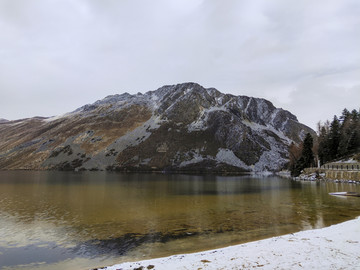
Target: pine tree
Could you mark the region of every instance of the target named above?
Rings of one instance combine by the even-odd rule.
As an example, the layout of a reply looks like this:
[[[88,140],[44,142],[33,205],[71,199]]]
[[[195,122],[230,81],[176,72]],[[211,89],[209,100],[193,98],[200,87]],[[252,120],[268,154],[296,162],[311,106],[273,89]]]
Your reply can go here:
[[[310,133],[307,133],[304,140],[303,147],[302,156],[304,159],[304,165],[303,163],[304,168],[314,166],[314,155],[312,150],[313,146],[313,139]]]
[[[343,124],[350,116],[351,115],[349,111],[345,108],[342,112],[342,114],[339,119],[340,119],[340,120]]]
[[[313,146],[313,139],[310,133],[307,133],[304,140],[302,144],[302,150],[301,155],[296,161],[294,165],[290,168],[291,174],[291,175],[295,177],[299,175],[304,168],[311,167],[314,165],[314,155],[312,150]]]
[[[338,158],[338,150],[340,139],[340,124],[338,119],[336,115],[335,115],[332,122],[331,122],[329,134],[329,146],[328,144],[329,150],[329,156],[330,160],[335,159],[337,156]]]
[[[347,146],[348,152],[351,153],[357,151],[360,147],[360,109],[358,113],[355,109],[353,111],[352,109],[351,115],[350,117],[351,121],[349,129],[350,130],[349,132],[350,134]]]
[[[341,123],[340,130],[340,137],[339,141],[338,150],[337,152],[339,156],[343,156],[347,154],[349,151],[350,144],[349,146],[351,135],[352,137],[352,118],[350,112],[345,108],[342,113],[342,114],[339,119],[340,119]]]
[[[288,149],[289,153],[289,170],[292,172],[296,170],[296,165],[298,160],[301,156],[303,144],[297,145],[295,143],[291,143]]]
[[[328,149],[329,141],[328,136],[329,138],[328,132],[325,126],[321,126],[320,124],[318,134],[318,154],[320,162],[321,166],[322,165],[327,162],[330,158]]]
[[[360,114],[360,113],[358,113],[355,109],[351,111],[351,119],[355,122],[357,122],[359,120]]]
[[[325,163],[333,160],[339,158],[358,152],[360,149],[360,111],[355,110],[355,109],[350,112],[346,108],[342,111],[342,115],[338,118],[335,114],[333,121],[329,124],[329,120],[322,125],[319,121],[318,126],[318,138],[317,142],[318,144],[318,154],[321,165]]]

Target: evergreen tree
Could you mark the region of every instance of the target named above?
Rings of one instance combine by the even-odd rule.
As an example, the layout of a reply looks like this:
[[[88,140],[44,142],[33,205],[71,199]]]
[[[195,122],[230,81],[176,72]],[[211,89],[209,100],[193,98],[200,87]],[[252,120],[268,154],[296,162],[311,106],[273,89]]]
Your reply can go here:
[[[295,165],[293,167],[291,171],[291,176],[296,177],[300,175],[302,170],[306,167],[303,166],[304,162],[304,158],[301,156],[297,161]]]
[[[328,134],[327,130],[325,126],[321,126],[318,132],[318,154],[320,162],[321,166],[322,165],[328,161],[330,159],[329,156],[328,146],[329,142],[328,138]]]
[[[352,152],[351,153],[356,151],[359,150],[360,146],[360,109],[358,113],[354,108],[351,113],[351,123],[349,128],[350,130],[350,134],[347,147],[348,148],[348,152]]]
[[[352,109],[351,115],[351,119],[355,122],[359,121],[360,113],[359,113],[354,109],[353,111]]]
[[[318,154],[321,165],[325,163],[333,160],[337,158],[344,157],[347,155],[355,153],[360,150],[360,111],[354,110],[350,112],[346,108],[342,111],[342,115],[338,118],[335,114],[333,121],[329,124],[329,120],[322,125],[319,121],[318,128],[318,138],[317,142]]]
[[[351,133],[349,137],[349,138],[347,146],[347,151],[348,153],[352,153],[359,149],[360,145],[360,131],[359,133],[358,129],[354,129]]]
[[[329,156],[330,160],[335,159],[337,156],[338,158],[338,151],[340,139],[340,124],[338,119],[336,115],[335,115],[332,122],[331,122],[329,134],[329,146],[328,144],[329,150]]]
[[[344,156],[351,153],[355,152],[360,145],[359,128],[359,116],[358,111],[354,110],[350,113],[348,110],[344,109],[343,114],[341,117],[342,122],[340,132],[340,139],[338,151],[339,156]]]
[[[297,159],[295,164],[290,168],[291,174],[291,175],[295,177],[299,175],[304,168],[311,167],[314,165],[314,155],[312,150],[313,146],[313,139],[310,133],[307,133],[304,140],[302,144],[302,150],[300,158]]]
[[[349,111],[345,108],[343,111],[341,117],[340,115],[340,120],[343,124],[350,116],[351,115]]]
[[[338,152],[338,156],[342,156],[346,155],[349,151],[349,145],[351,135],[352,137],[352,132],[351,128],[352,124],[351,115],[349,111],[345,108],[342,113],[342,114],[339,119],[340,119],[341,123],[340,130],[340,136],[338,149],[337,154]]]
[[[314,155],[312,150],[313,146],[313,139],[310,133],[307,133],[304,140],[303,147],[302,156],[304,160],[303,163],[304,168],[314,166]]]
[[[301,156],[302,150],[303,145],[302,144],[298,145],[292,142],[289,147],[288,149],[289,151],[289,167],[288,167],[291,172],[294,172],[296,169],[296,165],[298,160]]]

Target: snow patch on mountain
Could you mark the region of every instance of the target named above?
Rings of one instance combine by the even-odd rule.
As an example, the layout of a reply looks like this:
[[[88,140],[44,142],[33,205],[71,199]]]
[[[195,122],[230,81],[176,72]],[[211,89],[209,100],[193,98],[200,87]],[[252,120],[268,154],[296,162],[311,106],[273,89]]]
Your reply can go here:
[[[160,116],[154,116],[154,114],[151,118],[139,127],[127,133],[123,136],[117,139],[117,140],[107,147],[107,149],[109,149],[113,148],[120,152],[127,148],[128,147],[137,145],[149,138],[152,133],[151,131],[160,127],[164,120],[162,120]]]
[[[59,116],[54,116],[44,119],[43,118],[43,122],[47,123],[55,121],[60,119],[63,118],[71,116],[72,113],[65,113],[67,114],[57,115]]]
[[[223,163],[237,167],[246,169],[247,170],[251,170],[251,167],[247,165],[234,154],[234,152],[229,149],[220,148],[216,156],[216,160]]]
[[[98,168],[105,169],[109,166],[113,165],[116,160],[116,155],[111,153],[119,153],[123,151],[129,147],[133,147],[138,145],[148,139],[152,133],[152,131],[160,127],[164,120],[162,120],[160,116],[153,115],[151,118],[140,126],[120,137],[108,146],[107,146],[105,150],[101,151],[95,155],[89,160],[84,163],[82,167],[83,169],[87,169]]]
[[[180,163],[179,167],[182,168],[187,166],[193,164],[199,163],[205,160],[204,156],[200,155],[198,151],[190,151],[192,152],[185,153],[184,156],[188,158]]]
[[[289,144],[294,141],[292,140],[285,135],[284,134],[284,133],[274,128],[274,126],[270,125],[263,125],[253,122],[251,122],[247,120],[243,120],[242,123],[245,125],[258,132],[262,132],[266,130],[270,131],[277,135],[277,136],[283,140],[287,143]]]
[[[254,171],[258,172],[269,171],[275,171],[285,163],[286,163],[286,159],[285,161],[278,152],[271,150],[272,151],[267,151],[262,154],[259,160],[255,165],[254,167]]]
[[[207,125],[209,116],[209,114],[218,111],[226,111],[226,108],[223,106],[219,107],[211,107],[208,109],[202,108],[200,115],[197,119],[188,125],[188,132],[191,132],[205,130],[207,129]]]

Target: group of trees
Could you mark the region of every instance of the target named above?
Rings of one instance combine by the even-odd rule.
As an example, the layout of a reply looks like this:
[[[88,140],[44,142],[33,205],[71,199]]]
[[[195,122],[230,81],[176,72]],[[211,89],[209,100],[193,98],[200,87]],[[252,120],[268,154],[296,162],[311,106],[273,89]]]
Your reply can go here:
[[[292,176],[298,176],[304,168],[311,167],[316,165],[315,158],[317,157],[321,165],[330,161],[353,154],[359,151],[360,147],[360,111],[354,110],[351,111],[344,109],[341,116],[339,117],[335,115],[332,122],[327,121],[324,123],[318,122],[318,134],[317,138],[314,138],[308,133],[305,137],[304,141],[299,145],[291,144],[289,148],[289,157],[290,159],[289,166]]]
[[[313,143],[313,139],[310,133],[307,133],[303,142],[299,145],[292,143],[289,148],[290,159],[289,168],[292,176],[298,176],[304,168],[311,167],[315,165],[315,161],[314,157],[313,148],[314,144]]]
[[[353,154],[359,149],[360,145],[360,111],[354,110],[350,112],[346,109],[344,109],[340,118],[335,115],[331,123],[328,121],[323,124],[319,123],[318,126],[318,155],[321,165],[325,163],[348,155]]]

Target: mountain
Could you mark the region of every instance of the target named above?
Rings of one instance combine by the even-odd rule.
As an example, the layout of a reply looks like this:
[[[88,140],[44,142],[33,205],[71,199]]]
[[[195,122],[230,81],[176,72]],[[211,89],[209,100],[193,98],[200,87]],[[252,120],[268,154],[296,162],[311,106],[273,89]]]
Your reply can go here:
[[[1,118],[0,119],[0,123],[8,122],[9,120]]]
[[[206,89],[194,82],[175,85],[165,86],[147,93],[112,95],[64,115],[50,118],[42,118],[38,117],[0,123],[0,169],[69,170],[109,170],[132,171],[172,171],[215,172],[274,171],[281,169],[288,161],[288,147],[291,142],[299,143],[308,132],[315,134],[310,128],[298,122],[297,118],[288,111],[274,107],[272,103],[264,99],[224,94],[213,88]]]

